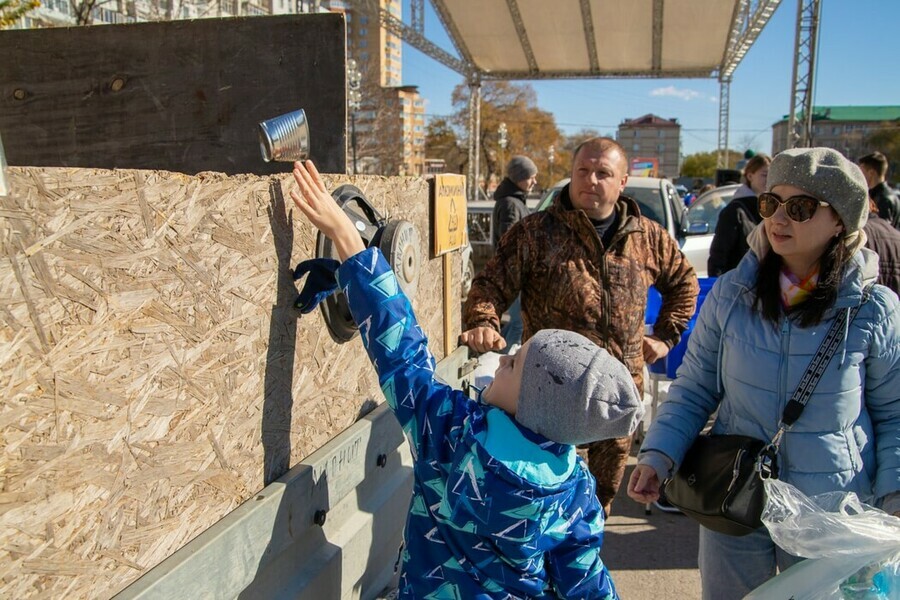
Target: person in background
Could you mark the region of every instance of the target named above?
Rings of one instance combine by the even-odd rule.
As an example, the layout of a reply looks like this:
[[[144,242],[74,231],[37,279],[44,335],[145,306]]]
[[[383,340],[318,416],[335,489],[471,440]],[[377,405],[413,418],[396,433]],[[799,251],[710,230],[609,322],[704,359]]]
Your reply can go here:
[[[900,229],[900,201],[886,182],[889,162],[885,155],[877,151],[859,158],[858,163],[866,179],[869,189],[869,197],[874,200],[880,217],[887,220],[895,229]]]
[[[879,217],[874,200],[870,196],[869,201],[869,216],[864,228],[866,239],[865,246],[875,252],[878,256],[878,268],[879,274],[877,282],[900,294],[900,231],[894,229],[887,220]]]
[[[643,405],[628,370],[604,350],[580,334],[555,329],[536,332],[515,356],[503,356],[492,383],[474,400],[436,379],[434,359],[408,300],[379,248],[366,248],[355,227],[328,192],[312,162],[295,162],[293,175],[298,187],[290,195],[301,213],[332,241],[342,263],[335,273],[387,401],[410,443],[413,459],[413,492],[405,528],[399,594],[401,599],[448,598],[583,598],[617,600],[618,594],[600,555],[605,518],[593,492],[594,480],[575,450],[575,444],[632,434],[643,416]]]
[[[759,195],[759,210],[764,221],[750,234],[750,250],[736,268],[719,277],[703,304],[681,367],[646,435],[627,489],[629,496],[640,503],[653,502],[713,413],[717,412],[711,434],[739,434],[770,441],[778,429],[781,413],[835,320],[845,320],[853,307],[861,307],[852,322],[841,325],[842,339],[799,419],[784,433],[778,457],[779,478],[809,495],[831,492],[855,492],[859,499],[900,517],[900,301],[892,291],[874,283],[878,273],[875,254],[863,246],[862,227],[868,215],[867,184],[858,166],[830,148],[787,149],[774,158],[768,172],[768,192]],[[700,528],[698,561],[704,600],[740,599],[780,571],[801,560],[777,548],[765,527],[739,538]]]
[[[514,156],[506,166],[506,176],[498,186],[493,195],[495,203],[492,215],[492,245],[495,251],[502,236],[515,224],[531,212],[527,205],[527,196],[536,184],[538,170],[533,161],[526,156]],[[507,349],[522,342],[522,324],[520,298],[517,298],[508,309],[509,321],[503,328],[501,333],[507,342]]]
[[[638,390],[643,390],[643,366],[665,356],[678,341],[694,312],[699,289],[696,274],[674,239],[659,224],[641,215],[637,202],[622,194],[628,178],[627,152],[613,139],[600,137],[584,141],[574,152],[570,183],[563,188],[547,210],[537,212],[516,223],[501,239],[496,252],[480,274],[475,277],[464,308],[462,342],[478,352],[498,351],[507,345],[499,331],[500,315],[521,294],[525,341],[542,328],[556,328],[580,333],[606,349],[629,369]],[[579,449],[597,480],[597,494],[607,514],[622,480],[631,445],[630,435],[595,443]],[[644,319],[649,285],[653,284],[661,292],[662,304],[651,335],[645,335]]]
[[[763,154],[757,154],[748,160],[743,171],[743,183],[736,191],[730,203],[721,210],[710,247],[707,268],[709,277],[716,277],[736,267],[748,249],[747,237],[761,221],[757,208],[757,196],[766,190],[766,180],[771,159]]]

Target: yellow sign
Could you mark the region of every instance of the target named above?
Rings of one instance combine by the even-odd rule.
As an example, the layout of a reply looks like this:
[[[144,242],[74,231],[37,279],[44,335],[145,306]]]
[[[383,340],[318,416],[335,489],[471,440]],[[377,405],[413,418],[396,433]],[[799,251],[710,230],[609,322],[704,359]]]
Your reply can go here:
[[[449,174],[435,175],[433,192],[432,233],[434,256],[439,256],[462,247],[467,243],[466,227],[467,223],[467,207],[465,194],[466,182],[465,176]]]

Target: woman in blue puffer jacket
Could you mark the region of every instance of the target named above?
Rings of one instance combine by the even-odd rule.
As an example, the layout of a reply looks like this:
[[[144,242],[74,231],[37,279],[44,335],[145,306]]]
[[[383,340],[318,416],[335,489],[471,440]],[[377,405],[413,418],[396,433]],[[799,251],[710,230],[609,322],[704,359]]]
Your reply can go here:
[[[646,436],[627,491],[639,503],[657,500],[661,483],[673,473],[715,409],[719,409],[711,433],[745,435],[769,441],[777,431],[782,412],[835,318],[862,303],[800,418],[783,436],[779,456],[780,478],[809,495],[832,491],[854,492],[862,499],[900,517],[900,303],[892,290],[874,283],[877,276],[877,255],[862,247],[866,237],[861,228],[868,214],[866,181],[858,167],[830,148],[788,150],[775,157],[769,169],[768,191],[758,197],[762,222],[747,239],[751,249],[736,269],[720,277],[703,305],[681,367]],[[776,547],[764,527],[745,537],[732,537],[700,527],[699,562],[704,599],[740,598],[798,560]]]

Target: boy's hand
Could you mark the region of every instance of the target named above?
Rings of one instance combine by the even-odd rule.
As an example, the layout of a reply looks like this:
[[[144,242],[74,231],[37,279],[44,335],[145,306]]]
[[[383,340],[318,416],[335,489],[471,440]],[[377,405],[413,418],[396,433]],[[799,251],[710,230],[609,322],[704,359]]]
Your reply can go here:
[[[459,341],[477,352],[482,353],[492,351],[501,350],[506,347],[506,341],[497,331],[490,327],[475,327],[460,334]]]
[[[366,249],[365,245],[354,225],[326,189],[316,168],[312,161],[294,163],[293,175],[300,191],[292,190],[290,194],[295,204],[308,220],[333,242],[341,262]]]

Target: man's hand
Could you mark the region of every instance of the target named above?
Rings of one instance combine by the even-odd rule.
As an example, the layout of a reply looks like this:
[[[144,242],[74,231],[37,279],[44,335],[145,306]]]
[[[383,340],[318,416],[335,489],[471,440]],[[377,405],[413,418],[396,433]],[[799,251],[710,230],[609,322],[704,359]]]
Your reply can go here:
[[[312,161],[299,161],[294,163],[293,175],[299,190],[292,190],[290,194],[295,204],[313,225],[332,241],[342,261],[364,250],[365,244],[353,224],[326,189],[316,168]]]
[[[628,483],[627,490],[628,496],[637,502],[646,504],[655,501],[659,498],[659,494],[661,485],[655,469],[646,464],[638,464],[632,473]]]
[[[666,356],[670,350],[666,343],[653,336],[644,336],[642,346],[642,350],[645,363],[649,365]]]
[[[506,346],[506,342],[502,336],[494,329],[489,327],[476,327],[461,333],[459,342],[480,353],[503,350]]]

